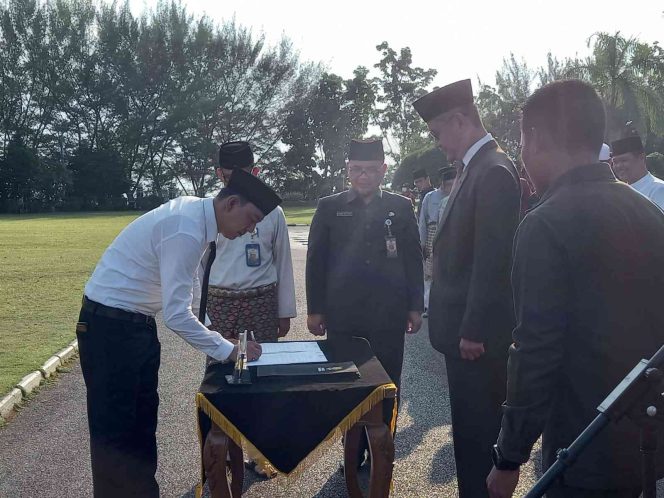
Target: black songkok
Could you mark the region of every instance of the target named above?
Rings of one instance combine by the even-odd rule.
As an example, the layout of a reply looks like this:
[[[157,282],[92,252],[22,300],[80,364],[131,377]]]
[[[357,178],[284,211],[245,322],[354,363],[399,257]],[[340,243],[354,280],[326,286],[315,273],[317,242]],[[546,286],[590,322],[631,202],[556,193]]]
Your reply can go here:
[[[460,106],[473,103],[473,97],[472,84],[470,79],[458,81],[437,89],[421,97],[412,104],[417,112],[425,122],[428,122],[444,113]]]
[[[254,165],[254,155],[248,142],[244,141],[235,141],[222,144],[219,150],[219,167],[225,169],[234,169],[250,167]]]
[[[354,139],[351,141],[348,158],[349,160],[364,161],[384,161],[385,157],[384,153],[383,144],[381,139],[374,139],[362,140]]]
[[[233,173],[227,187],[227,189],[233,193],[241,195],[254,205],[266,216],[278,206],[282,201],[280,197],[274,192],[274,190],[252,174],[240,169],[236,169]]]

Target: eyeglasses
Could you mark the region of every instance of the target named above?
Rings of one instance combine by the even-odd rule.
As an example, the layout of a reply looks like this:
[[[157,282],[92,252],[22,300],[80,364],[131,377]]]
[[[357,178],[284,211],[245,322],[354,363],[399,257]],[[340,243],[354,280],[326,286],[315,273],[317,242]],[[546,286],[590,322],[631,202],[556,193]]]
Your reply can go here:
[[[363,173],[367,176],[374,176],[379,175],[382,171],[382,167],[362,167],[353,165],[355,166],[350,166],[348,171],[350,175],[358,177],[362,175]]]

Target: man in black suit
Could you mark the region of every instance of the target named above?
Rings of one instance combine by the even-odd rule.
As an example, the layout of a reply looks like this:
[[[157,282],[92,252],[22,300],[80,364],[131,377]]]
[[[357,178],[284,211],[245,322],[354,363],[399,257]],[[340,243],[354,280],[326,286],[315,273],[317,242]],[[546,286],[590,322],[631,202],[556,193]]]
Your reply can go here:
[[[514,323],[514,318],[509,278],[512,242],[519,218],[520,198],[519,178],[515,166],[483,126],[474,103],[470,80],[463,80],[438,89],[422,97],[413,104],[450,162],[459,162],[461,171],[442,215],[433,246],[433,277],[429,307],[429,331],[432,347],[445,354],[451,406],[454,447],[460,498],[475,498],[487,496],[485,480],[491,468],[491,450],[500,429],[501,405],[505,398],[507,352]]]
[[[517,323],[509,356],[507,400],[499,439],[494,452],[496,467],[487,479],[491,498],[511,497],[518,481],[520,465],[528,460],[534,442],[543,434],[542,457],[545,470],[554,462],[556,449],[569,446],[598,413],[596,407],[642,358],[650,358],[664,342],[664,307],[660,304],[664,289],[664,215],[655,205],[626,185],[616,180],[608,164],[597,161],[605,130],[604,106],[594,89],[584,82],[574,80],[554,82],[536,91],[524,105],[522,123],[522,155],[525,166],[542,200],[525,216],[516,236],[512,279]],[[565,473],[561,482],[547,492],[547,498],[637,498],[640,492],[639,428],[626,419],[606,426]],[[660,478],[664,469],[661,436],[656,462]]]
[[[398,388],[400,384],[403,359],[405,332],[414,333],[420,329],[423,306],[423,278],[422,255],[417,224],[410,199],[381,190],[380,186],[386,170],[382,140],[352,140],[347,169],[352,188],[341,193],[320,199],[310,228],[306,269],[306,285],[308,314],[307,327],[314,336],[328,334],[328,338],[355,336],[366,338],[389,376]],[[387,424],[392,419],[392,408],[387,406],[384,415]]]

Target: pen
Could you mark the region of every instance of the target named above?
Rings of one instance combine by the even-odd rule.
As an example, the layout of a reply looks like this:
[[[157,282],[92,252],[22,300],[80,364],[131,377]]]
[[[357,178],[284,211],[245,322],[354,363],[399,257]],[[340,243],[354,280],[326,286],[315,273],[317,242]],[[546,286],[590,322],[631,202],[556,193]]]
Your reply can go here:
[[[254,342],[256,342],[255,338],[254,333],[253,331],[250,331],[251,340]]]

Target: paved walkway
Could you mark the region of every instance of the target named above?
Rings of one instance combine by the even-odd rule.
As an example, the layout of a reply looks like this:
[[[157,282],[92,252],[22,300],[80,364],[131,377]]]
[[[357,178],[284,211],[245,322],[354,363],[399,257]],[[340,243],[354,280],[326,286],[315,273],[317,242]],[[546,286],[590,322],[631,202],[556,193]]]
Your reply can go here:
[[[55,384],[44,389],[0,433],[0,497],[22,498],[91,497],[91,486],[84,386],[79,366],[75,365],[70,373],[63,374]],[[401,407],[397,440],[394,497],[449,497],[457,496],[451,435],[449,408],[443,357],[432,349],[428,341],[428,333],[426,329],[407,339],[403,384],[403,402]],[[159,450],[158,480],[164,497],[193,497],[193,489],[199,478],[199,454],[195,423],[194,394],[202,378],[204,357],[171,332],[160,326],[160,337],[162,344],[162,366],[160,371]],[[245,497],[339,498],[346,495],[343,478],[337,471],[341,456],[339,443],[302,478],[288,485],[281,480],[257,481],[248,477],[245,483]],[[294,322],[289,339],[312,339],[305,327],[304,269],[306,253],[306,227],[294,227],[291,232],[299,316]],[[530,463],[523,473],[520,497],[534,480],[534,466]]]

